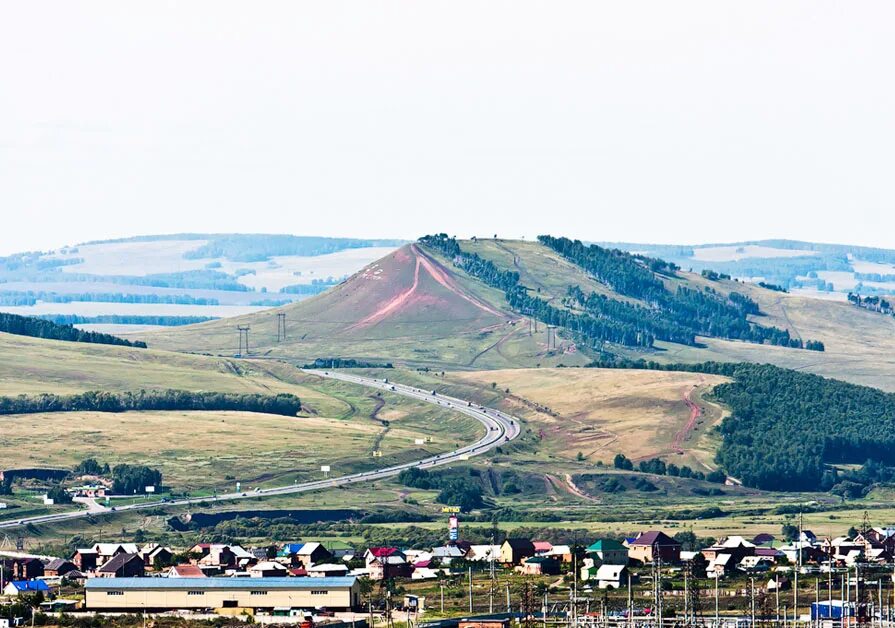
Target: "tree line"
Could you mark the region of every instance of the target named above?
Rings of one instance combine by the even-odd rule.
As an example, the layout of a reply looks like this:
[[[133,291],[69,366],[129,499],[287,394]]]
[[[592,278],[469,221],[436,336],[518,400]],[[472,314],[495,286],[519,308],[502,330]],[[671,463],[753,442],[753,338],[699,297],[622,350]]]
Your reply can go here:
[[[731,382],[717,385],[712,392],[713,398],[729,407],[732,413],[719,426],[722,441],[715,458],[728,475],[739,479],[747,486],[769,490],[792,491],[828,491],[854,496],[856,490],[894,478],[895,454],[895,394],[868,387],[765,364],[707,362],[699,364],[661,364],[646,361],[602,360],[588,366],[607,368],[640,368],[668,371],[685,371],[723,375],[732,378]],[[862,464],[856,471],[840,471],[833,464]]]
[[[32,291],[0,291],[0,304],[4,305],[27,306],[33,305],[39,301],[55,303],[90,302],[123,303],[152,304],[220,305],[218,299],[197,297],[185,294],[179,295],[140,294],[118,293],[62,293],[43,291]]]
[[[798,348],[809,348],[801,339],[792,337],[788,330],[757,325],[749,321],[747,317],[761,314],[757,303],[744,294],[733,292],[726,296],[709,287],[700,290],[682,286],[670,291],[663,277],[674,276],[675,265],[662,265],[657,260],[619,250],[584,244],[580,241],[539,235],[538,240],[618,293],[641,301],[645,307],[615,308],[611,310],[606,307],[608,299],[601,299],[595,292],[592,299],[579,289],[574,295],[577,303],[597,316],[610,316],[617,313],[624,314],[626,321],[636,325],[659,339],[686,344],[695,344],[695,335],[733,339]],[[823,344],[813,340],[809,345],[812,350],[823,351]]]
[[[439,490],[436,501],[446,505],[459,507],[464,513],[484,506],[484,494],[480,485],[467,479],[448,474],[423,470],[415,467],[411,467],[400,472],[397,478],[400,483],[406,486],[426,490]]]
[[[87,316],[64,314],[46,314],[35,317],[50,321],[59,325],[111,324],[138,325],[180,326],[200,323],[218,319],[220,317],[200,316],[154,315],[120,315],[116,314],[106,315]]]
[[[146,343],[141,341],[131,341],[108,334],[77,329],[70,325],[62,325],[38,318],[5,313],[0,313],[0,332],[47,339],[123,346],[139,348],[147,348]]]
[[[714,483],[724,483],[726,479],[726,474],[720,470],[716,470],[706,473],[693,469],[686,465],[679,466],[673,463],[666,463],[658,457],[646,460],[640,460],[636,468],[639,472],[644,473],[708,481]],[[618,453],[613,460],[613,467],[622,470],[635,470],[634,463],[623,454]]]
[[[444,234],[420,237],[420,243],[441,252],[459,268],[490,286],[503,291],[508,304],[515,311],[523,315],[532,317],[551,325],[563,327],[572,331],[589,343],[610,342],[627,346],[652,347],[655,335],[624,321],[600,318],[588,312],[576,312],[552,306],[533,291],[520,283],[519,273],[498,268],[494,263],[481,257],[476,253],[464,253],[455,239]]]
[[[185,410],[226,411],[238,411],[273,414],[285,416],[295,416],[301,408],[299,397],[286,393],[271,395],[248,393],[195,392],[170,390],[143,390],[136,392],[110,392],[92,391],[71,395],[42,394],[0,397],[0,415],[80,411],[117,412],[144,410],[176,411]]]
[[[695,346],[697,335],[728,338],[822,351],[824,343],[793,338],[787,330],[754,325],[746,317],[760,314],[758,305],[747,296],[734,292],[725,297],[712,289],[697,290],[681,286],[671,293],[656,273],[671,276],[679,267],[659,260],[594,246],[586,247],[578,241],[539,235],[539,241],[578,265],[621,294],[641,300],[646,305],[635,305],[592,292],[588,295],[578,286],[570,286],[563,302],[564,308],[555,307],[521,282],[518,272],[504,269],[474,253],[464,252],[455,238],[442,234],[420,237],[420,243],[439,251],[453,261],[454,265],[490,286],[502,290],[509,305],[516,312],[572,331],[581,340],[594,347],[604,342],[636,347],[651,348],[656,339]]]

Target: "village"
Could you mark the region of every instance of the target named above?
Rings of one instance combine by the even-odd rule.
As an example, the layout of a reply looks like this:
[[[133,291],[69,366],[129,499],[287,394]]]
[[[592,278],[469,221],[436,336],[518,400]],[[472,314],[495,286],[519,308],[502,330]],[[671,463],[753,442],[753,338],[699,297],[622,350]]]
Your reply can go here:
[[[0,627],[5,628],[60,613],[94,615],[187,613],[196,618],[224,616],[276,623],[301,621],[306,625],[391,625],[396,621],[431,625],[498,628],[514,620],[569,625],[658,625],[732,625],[756,622],[839,625],[892,621],[894,603],[895,527],[869,527],[849,537],[820,538],[808,530],[799,530],[797,538],[784,541],[767,532],[748,539],[734,534],[703,548],[685,549],[685,543],[659,530],[645,531],[627,539],[598,538],[566,544],[508,536],[498,543],[474,544],[461,540],[457,515],[450,516],[446,544],[425,549],[380,546],[363,548],[331,540],[280,543],[248,548],[235,544],[201,543],[178,549],[154,543],[103,542],[80,548],[69,556],[57,557],[0,551]]]

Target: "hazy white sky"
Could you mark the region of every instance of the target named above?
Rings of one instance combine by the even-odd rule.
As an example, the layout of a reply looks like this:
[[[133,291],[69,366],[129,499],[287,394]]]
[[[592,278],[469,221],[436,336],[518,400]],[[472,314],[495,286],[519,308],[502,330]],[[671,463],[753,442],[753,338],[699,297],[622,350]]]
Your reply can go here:
[[[464,1],[170,2],[1,1],[0,13],[0,254],[113,236],[188,231],[231,231],[412,238],[431,231],[530,237],[546,232],[600,240],[691,242],[786,237],[895,247],[895,83],[893,75],[895,6],[892,2],[755,1],[653,2]]]

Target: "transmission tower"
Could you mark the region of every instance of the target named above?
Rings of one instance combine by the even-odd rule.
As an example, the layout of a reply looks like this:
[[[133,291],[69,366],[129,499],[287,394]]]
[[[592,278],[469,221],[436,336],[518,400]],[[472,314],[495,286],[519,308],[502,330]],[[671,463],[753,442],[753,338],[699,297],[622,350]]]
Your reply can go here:
[[[547,349],[556,349],[556,327],[548,324],[547,327]]]
[[[238,355],[240,356],[249,354],[249,334],[250,326],[246,325],[238,325],[237,327],[239,334],[239,340]]]
[[[277,313],[277,321],[278,325],[277,330],[277,342],[284,341],[286,338],[286,313],[282,312]]]

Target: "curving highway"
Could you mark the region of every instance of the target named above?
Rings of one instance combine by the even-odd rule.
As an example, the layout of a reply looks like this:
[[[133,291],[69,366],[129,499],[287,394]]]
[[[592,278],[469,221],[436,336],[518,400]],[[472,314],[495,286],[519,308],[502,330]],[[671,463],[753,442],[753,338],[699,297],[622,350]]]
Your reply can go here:
[[[161,507],[177,506],[220,501],[257,498],[262,496],[292,494],[331,488],[392,477],[409,468],[427,469],[457,462],[486,452],[518,436],[520,432],[520,424],[517,418],[499,411],[474,404],[468,401],[397,383],[333,371],[305,370],[314,375],[335,379],[408,397],[456,411],[471,417],[483,424],[486,429],[485,435],[477,441],[456,450],[416,461],[375,470],[304,483],[245,492],[223,494],[212,497],[201,497],[163,501],[156,500],[118,507],[101,512],[79,510],[0,522],[0,528],[11,528],[31,524],[43,524],[99,515]]]

